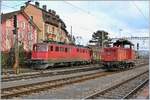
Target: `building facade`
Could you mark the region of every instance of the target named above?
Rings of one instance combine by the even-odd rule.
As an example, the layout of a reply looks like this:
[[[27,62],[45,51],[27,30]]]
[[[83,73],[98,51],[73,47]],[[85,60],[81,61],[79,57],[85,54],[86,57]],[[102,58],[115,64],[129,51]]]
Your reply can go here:
[[[10,13],[2,14],[1,19],[2,17],[1,21],[2,31],[1,30],[2,34],[2,39],[1,44],[2,46],[1,51],[9,51],[11,47],[12,49],[14,46],[14,41],[15,43],[14,36],[14,32],[13,34],[14,26],[14,15],[17,15],[17,21],[18,35],[18,39],[19,43],[23,43],[24,47],[24,50],[27,51],[31,51],[32,49],[33,44],[36,43],[37,43],[37,33],[41,31],[40,30],[35,24],[30,17],[26,15],[24,11],[20,10],[19,11],[15,11]]]
[[[45,40],[49,40],[49,39],[54,41],[67,43],[71,43],[72,41],[71,42],[71,37],[68,33],[66,29],[66,25],[65,24],[59,17],[54,10],[48,9],[50,10],[47,10],[47,6],[45,5],[44,4],[42,8],[40,8],[40,4],[37,2],[35,2],[35,5],[31,4],[27,2],[26,4],[27,5],[22,7],[27,15],[33,18],[34,24],[35,22],[38,27],[42,31],[38,33],[38,42],[41,42]]]

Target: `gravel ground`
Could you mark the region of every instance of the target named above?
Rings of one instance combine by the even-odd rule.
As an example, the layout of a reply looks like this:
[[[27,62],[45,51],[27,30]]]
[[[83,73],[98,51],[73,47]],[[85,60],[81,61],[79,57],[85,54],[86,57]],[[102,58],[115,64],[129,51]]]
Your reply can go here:
[[[90,71],[75,73],[67,75],[59,75],[51,76],[41,77],[35,78],[25,79],[13,81],[9,82],[10,81],[6,82],[1,82],[1,87],[2,89],[5,88],[17,86],[31,84],[35,83],[48,81],[53,80],[65,78],[72,76],[74,76],[86,74],[90,74],[104,71],[100,69],[98,70]]]
[[[6,76],[3,71],[4,71],[4,68],[2,71],[2,77],[4,77],[9,76],[7,77],[12,76],[19,76],[24,75],[28,74],[26,75],[31,74],[35,74],[41,72],[41,70],[36,70],[29,68],[25,67],[27,68],[20,68],[20,73],[19,74],[15,74],[13,73],[13,69],[8,68],[10,69],[5,69],[6,73],[7,72]],[[42,71],[47,72],[58,71],[65,70],[69,69],[67,70],[79,68],[84,68],[93,66],[94,65],[80,65],[82,66],[77,66],[63,67],[56,67],[43,70]],[[94,66],[99,66],[101,65],[95,64]]]
[[[141,67],[127,71],[119,73],[113,74],[114,75],[109,75],[105,77],[101,77],[96,79],[85,81],[80,83],[76,83],[72,85],[67,85],[63,87],[54,89],[49,89],[51,90],[44,91],[37,93],[35,93],[28,95],[21,96],[20,98],[27,99],[51,99],[49,98],[58,99],[80,99],[85,97],[88,96],[88,95],[103,89],[108,87],[114,85],[119,82],[122,81],[129,79],[131,77],[136,76],[136,75],[145,71],[148,70],[148,66],[143,66],[145,67]]]

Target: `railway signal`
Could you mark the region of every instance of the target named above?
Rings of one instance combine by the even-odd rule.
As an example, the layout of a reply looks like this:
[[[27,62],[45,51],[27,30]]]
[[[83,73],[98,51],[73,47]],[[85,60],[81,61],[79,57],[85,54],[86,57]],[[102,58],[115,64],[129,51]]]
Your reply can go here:
[[[137,52],[139,49],[139,43],[137,43]]]
[[[18,68],[19,70],[19,56],[18,51],[19,53],[18,42],[18,33],[17,29],[18,31],[17,24],[17,15],[14,15],[14,20],[13,25],[14,23],[13,27],[14,25],[13,35],[14,33],[14,37],[15,43],[14,41],[15,55],[15,62],[13,66],[14,72],[16,74],[20,73],[19,72]]]

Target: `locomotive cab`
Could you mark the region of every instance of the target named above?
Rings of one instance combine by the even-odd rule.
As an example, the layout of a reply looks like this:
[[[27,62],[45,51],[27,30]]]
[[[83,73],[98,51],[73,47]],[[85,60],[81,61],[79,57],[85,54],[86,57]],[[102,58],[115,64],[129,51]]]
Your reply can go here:
[[[35,58],[35,60],[39,59],[43,60],[47,59],[48,53],[47,55],[48,50],[48,46],[44,44],[35,44],[33,47],[32,57],[33,61]]]
[[[48,60],[48,45],[47,45],[44,43],[38,43],[33,45],[32,57],[30,61],[28,63],[31,65],[29,66],[35,69],[47,69],[45,68],[49,67]]]
[[[113,42],[113,47],[107,47],[103,49],[103,52],[101,56],[102,60],[102,64],[105,66],[103,67],[109,70],[116,70],[129,68],[133,66],[134,65],[135,53],[132,49],[134,45],[129,41],[128,40],[120,39],[121,40],[117,40],[114,44]]]

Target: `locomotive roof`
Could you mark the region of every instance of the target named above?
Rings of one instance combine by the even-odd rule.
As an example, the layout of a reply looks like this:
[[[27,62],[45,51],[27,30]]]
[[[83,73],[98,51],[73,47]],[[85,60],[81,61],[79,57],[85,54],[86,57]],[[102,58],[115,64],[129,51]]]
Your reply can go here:
[[[83,46],[79,45],[68,44],[64,44],[52,42],[46,43],[48,42],[43,42],[41,43],[36,43],[39,44],[43,44],[47,45],[51,44],[56,45],[60,45],[64,46],[62,45],[69,46],[74,46],[82,48],[88,48],[89,50],[89,47],[85,46],[81,45]]]
[[[112,44],[115,45],[130,45],[134,46],[135,45],[128,40],[122,39],[120,39],[118,40]]]

